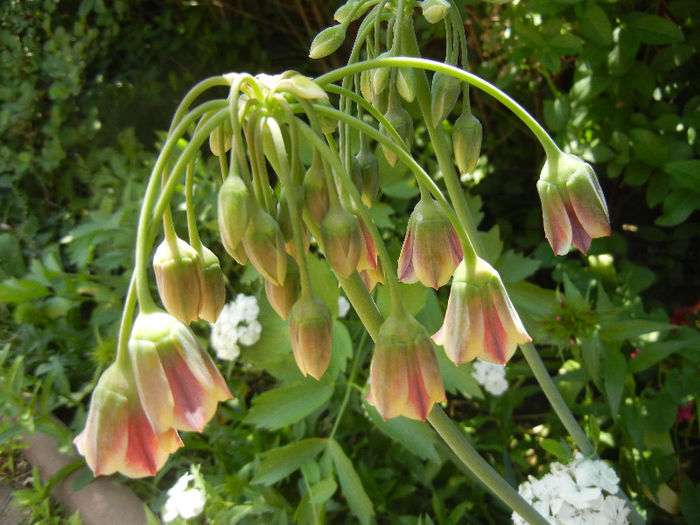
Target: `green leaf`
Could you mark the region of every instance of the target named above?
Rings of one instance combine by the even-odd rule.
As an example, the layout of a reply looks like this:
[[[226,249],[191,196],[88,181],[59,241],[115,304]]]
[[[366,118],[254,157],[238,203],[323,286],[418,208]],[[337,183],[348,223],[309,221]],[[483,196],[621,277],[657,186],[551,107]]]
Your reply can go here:
[[[596,332],[592,335],[581,340],[582,354],[584,363],[584,367],[595,384],[599,386],[600,378],[600,367],[601,357],[603,353],[603,349],[598,332]]]
[[[659,322],[642,319],[626,320],[616,321],[609,324],[605,325],[603,335],[610,339],[622,341],[636,337],[640,335],[658,331],[666,331],[675,327],[667,323],[663,323]]]
[[[613,418],[617,415],[622,397],[626,372],[626,360],[620,351],[615,350],[608,353],[605,360],[603,373],[604,387]]]
[[[611,24],[608,17],[603,9],[599,5],[594,5],[589,8],[580,20],[580,28],[582,33],[590,40],[598,44],[606,46],[613,43],[613,32]]]
[[[671,192],[664,200],[662,208],[664,213],[653,222],[660,226],[675,226],[683,222],[696,210],[700,208],[700,194],[690,192],[686,189],[678,189]]]
[[[544,438],[540,443],[541,447],[555,456],[560,459],[567,460],[572,459],[572,454],[571,450],[567,444],[563,441],[558,441],[548,438]]]
[[[256,470],[255,476],[251,479],[251,483],[258,484],[271,485],[284,478],[299,468],[303,463],[316,457],[326,446],[326,441],[319,438],[309,438],[284,446],[262,452],[259,456],[261,461]]]
[[[347,329],[344,324],[334,319],[332,326],[332,343],[331,360],[323,379],[332,381],[336,379],[341,371],[345,370],[347,361],[352,356],[353,346],[351,338]]]
[[[15,303],[28,301],[34,299],[45,297],[51,294],[49,289],[36,281],[28,279],[23,279],[9,278],[0,283],[0,303]]]
[[[333,393],[333,387],[328,384],[311,379],[307,379],[288,386],[278,388],[264,393],[253,399],[252,406],[244,419],[245,423],[272,430],[276,430],[283,427],[301,420],[326,403]]]
[[[642,128],[636,128],[629,131],[632,142],[633,149],[639,158],[646,163],[653,166],[659,167],[663,166],[667,159],[669,154],[669,150],[667,145],[663,138],[657,134],[649,130]]]
[[[559,34],[547,40],[547,44],[556,52],[562,55],[569,55],[578,54],[582,49],[584,41],[573,34],[568,33],[566,34]]]
[[[339,290],[338,283],[331,271],[327,261],[313,254],[309,254],[306,258],[310,275],[312,275],[311,283],[313,292],[321,299],[332,312],[334,317],[337,317],[338,311],[338,304]]]
[[[363,488],[361,481],[351,462],[337,442],[333,439],[329,439],[327,443],[328,449],[337,472],[340,484],[351,511],[363,525],[369,524],[374,514],[373,504]]]
[[[680,340],[664,341],[652,343],[643,346],[633,359],[631,359],[628,365],[629,371],[633,373],[637,373],[643,371],[660,362],[676,352],[685,350],[689,348],[700,348],[700,334],[691,339],[685,338]]]
[[[540,266],[540,261],[526,257],[521,254],[517,253],[512,250],[509,250],[502,254],[494,266],[499,272],[504,283],[513,283],[521,281],[532,275]]]
[[[363,399],[363,405],[373,423],[376,425],[379,430],[417,455],[424,459],[438,463],[440,462],[440,458],[435,448],[435,434],[427,423],[403,417],[398,417],[384,421],[375,408],[370,405]]]
[[[479,384],[472,376],[473,367],[468,365],[463,365],[457,366],[447,358],[443,350],[439,347],[436,353],[445,388],[449,393],[456,394],[458,390],[465,398],[469,399],[474,398],[483,399],[484,396]]]
[[[680,508],[681,512],[687,523],[700,523],[700,484],[694,484],[690,478],[686,477],[683,482],[681,487]]]
[[[638,37],[641,42],[649,44],[668,44],[682,42],[684,38],[681,28],[666,18],[655,15],[646,14],[637,18],[628,24],[629,29]]]
[[[331,498],[337,489],[337,483],[332,479],[326,479],[320,481],[309,488],[310,495],[310,503],[315,504],[320,504],[324,503]]]
[[[563,131],[568,123],[570,118],[571,112],[568,95],[563,95],[553,100],[544,100],[544,114],[545,124],[553,131]]]
[[[689,160],[684,160],[669,162],[664,165],[664,170],[671,175],[684,186],[700,194],[700,160],[696,159],[687,159]]]
[[[407,313],[414,316],[423,309],[427,300],[428,289],[420,283],[407,284],[405,283],[398,283]],[[377,305],[381,314],[385,317],[389,315],[391,308],[391,300],[387,286],[378,287],[377,298]]]

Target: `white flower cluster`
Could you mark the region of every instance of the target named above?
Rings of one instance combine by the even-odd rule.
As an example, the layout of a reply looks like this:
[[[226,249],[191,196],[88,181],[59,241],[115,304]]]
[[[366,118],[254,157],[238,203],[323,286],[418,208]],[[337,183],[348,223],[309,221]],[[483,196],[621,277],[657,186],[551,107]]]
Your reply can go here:
[[[203,511],[206,500],[204,493],[200,490],[196,488],[189,488],[188,485],[194,478],[193,474],[187,473],[179,478],[173,487],[167,491],[168,497],[163,508],[163,521],[167,523],[172,521],[179,517],[186,520],[197,516]]]
[[[229,302],[224,306],[211,331],[211,343],[219,360],[234,361],[240,354],[239,345],[250,346],[256,343],[260,338],[262,328],[258,320],[259,308],[256,297],[238,294],[234,301]]]
[[[338,296],[338,318],[345,318],[351,309],[351,305],[349,301],[343,296]]]
[[[486,391],[495,396],[501,396],[508,388],[508,383],[505,377],[505,367],[497,364],[491,363],[477,359],[473,365],[474,370],[471,375]]]
[[[601,460],[585,459],[579,452],[573,461],[566,465],[554,462],[551,466],[551,472],[539,480],[531,476],[519,486],[519,494],[551,523],[557,525],[621,525],[629,523],[627,517],[629,511],[624,500],[613,495],[618,491],[619,479],[614,470]],[[515,512],[512,516],[513,524],[525,525],[526,521]]]

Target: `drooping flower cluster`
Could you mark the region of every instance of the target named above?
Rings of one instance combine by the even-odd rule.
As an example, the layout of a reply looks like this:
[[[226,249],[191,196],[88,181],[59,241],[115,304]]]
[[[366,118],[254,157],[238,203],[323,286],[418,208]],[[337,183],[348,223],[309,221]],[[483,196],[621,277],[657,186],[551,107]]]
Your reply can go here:
[[[217,357],[222,360],[231,361],[237,359],[240,354],[239,345],[251,346],[259,340],[262,332],[262,327],[257,319],[259,314],[259,306],[255,297],[242,294],[238,294],[235,300],[228,303],[224,306],[216,322],[212,326],[210,340]]]
[[[508,388],[508,383],[505,376],[505,366],[476,359],[473,364],[474,369],[471,375],[486,391],[495,396],[501,396]]]
[[[550,468],[550,472],[538,480],[532,476],[519,486],[519,494],[553,525],[624,525],[628,523],[627,516],[629,512],[624,500],[615,495],[618,491],[619,479],[615,471],[601,460],[584,458],[579,452],[570,464],[553,463]],[[525,525],[526,521],[516,513],[512,513],[512,520],[515,525]]]
[[[179,517],[185,520],[199,516],[202,512],[206,503],[206,496],[204,492],[197,487],[189,486],[196,477],[191,473],[186,473],[178,479],[174,486],[167,491],[168,497],[163,507],[162,516],[164,522],[168,523]]]

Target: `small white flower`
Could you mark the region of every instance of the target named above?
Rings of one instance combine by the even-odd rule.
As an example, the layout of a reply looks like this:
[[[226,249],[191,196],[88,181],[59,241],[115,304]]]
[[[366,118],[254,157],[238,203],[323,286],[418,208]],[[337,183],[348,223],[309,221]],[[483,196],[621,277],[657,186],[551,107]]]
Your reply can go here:
[[[259,307],[255,296],[249,296],[242,294],[238,294],[234,302],[235,307],[239,316],[239,319],[246,322],[250,322],[256,320],[259,314]]]
[[[168,498],[163,508],[163,521],[167,523],[177,518],[178,516],[184,519],[189,519],[197,516],[203,511],[206,500],[205,496],[199,489],[193,488],[188,488],[188,484],[195,477],[189,473],[180,477],[173,487],[167,491]]]
[[[338,317],[343,319],[347,315],[351,307],[349,301],[343,296],[338,296]]]
[[[595,485],[600,487],[604,490],[611,494],[615,494],[618,490],[619,478],[613,469],[608,466],[601,460],[586,460],[578,464],[574,469],[574,475],[578,484],[583,485]]]
[[[257,320],[259,313],[259,306],[255,297],[242,294],[238,294],[235,299],[224,306],[215,324],[212,325],[211,336],[211,343],[219,359],[229,361],[237,359],[240,354],[240,349],[239,345],[250,346],[256,343],[259,339],[263,328]]]
[[[508,388],[508,384],[505,375],[505,367],[501,365],[491,363],[477,359],[473,365],[474,370],[471,375],[486,391],[495,396],[501,396]]]
[[[238,342],[243,345],[247,346],[251,346],[257,342],[260,338],[262,330],[262,327],[257,320],[253,320],[245,325],[238,325],[237,330]]]

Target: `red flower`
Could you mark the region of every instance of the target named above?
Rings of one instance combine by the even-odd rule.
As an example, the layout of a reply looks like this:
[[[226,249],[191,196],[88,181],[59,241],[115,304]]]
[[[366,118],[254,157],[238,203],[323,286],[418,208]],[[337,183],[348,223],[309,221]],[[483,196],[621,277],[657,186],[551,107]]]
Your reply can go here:
[[[677,410],[676,423],[681,423],[685,421],[690,421],[692,417],[694,406],[695,408],[694,402],[690,401],[688,405],[678,405]]]

